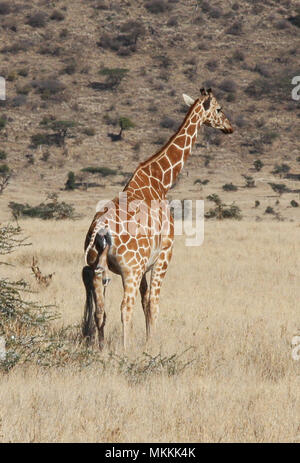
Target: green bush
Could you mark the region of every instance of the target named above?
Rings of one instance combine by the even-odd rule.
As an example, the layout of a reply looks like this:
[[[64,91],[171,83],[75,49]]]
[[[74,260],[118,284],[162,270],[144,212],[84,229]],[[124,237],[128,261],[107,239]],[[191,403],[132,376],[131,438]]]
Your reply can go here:
[[[118,173],[117,170],[106,167],[87,167],[80,170],[83,172],[87,172],[93,174],[100,174],[100,175],[105,177],[111,175],[115,175]]]
[[[285,184],[281,184],[272,183],[270,182],[269,184],[275,193],[278,193],[280,197],[283,193],[285,193],[289,192],[289,190]]]
[[[68,190],[74,190],[76,188],[76,184],[75,182],[76,178],[74,172],[70,171],[68,174],[68,176],[67,180],[65,184],[65,189]]]
[[[274,215],[275,213],[274,209],[270,206],[268,206],[265,211],[265,214],[270,214]]]
[[[4,152],[6,151],[0,150],[0,160],[5,160],[7,157],[6,153]]]
[[[228,184],[224,184],[222,187],[223,190],[226,191],[237,191],[238,189],[238,187],[233,184],[232,183],[232,182]]]

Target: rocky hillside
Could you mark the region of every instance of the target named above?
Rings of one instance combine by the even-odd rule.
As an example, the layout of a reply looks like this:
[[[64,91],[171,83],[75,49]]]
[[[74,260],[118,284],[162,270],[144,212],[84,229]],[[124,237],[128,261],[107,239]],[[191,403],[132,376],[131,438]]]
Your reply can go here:
[[[111,191],[117,192],[138,163],[154,153],[174,132],[185,115],[182,92],[197,98],[201,86],[212,87],[236,129],[232,136],[226,136],[212,129],[204,129],[178,183],[171,193],[172,197],[204,198],[211,193],[218,193],[226,200],[240,202],[245,215],[266,217],[265,208],[252,211],[256,200],[274,207],[279,196],[282,209],[269,217],[299,219],[299,208],[291,206],[291,201],[299,202],[300,183],[297,176],[300,172],[299,131],[300,103],[292,99],[292,77],[300,75],[299,54],[300,13],[297,0],[232,1],[178,0],[72,0],[0,1],[0,75],[6,78],[7,101],[0,101],[0,174],[2,179],[10,172],[9,186],[0,194],[1,212],[7,211],[7,203],[12,200],[31,198],[64,189],[68,173],[74,171],[76,190],[69,194],[82,210],[87,201],[94,208],[95,197],[104,196]],[[273,191],[269,183],[286,184],[284,195]],[[227,187],[222,187],[232,183],[238,190]]]

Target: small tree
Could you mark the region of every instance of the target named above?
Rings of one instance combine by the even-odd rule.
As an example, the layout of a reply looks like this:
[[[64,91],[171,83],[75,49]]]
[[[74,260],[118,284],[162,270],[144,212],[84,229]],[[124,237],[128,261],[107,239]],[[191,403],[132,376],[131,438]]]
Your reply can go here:
[[[53,121],[50,127],[54,132],[57,132],[55,134],[58,138],[58,144],[62,147],[65,143],[65,139],[69,130],[70,129],[74,127],[75,127],[76,123],[73,121],[61,120],[57,120],[59,121]]]
[[[104,84],[107,90],[108,89],[114,89],[118,87],[123,79],[126,75],[128,73],[128,69],[122,68],[104,68],[100,70],[100,74],[106,76],[106,80]]]
[[[232,183],[224,184],[222,187],[223,190],[226,191],[237,191],[238,189],[238,187],[231,182]]]
[[[119,122],[119,126],[120,124],[121,131],[128,130],[135,127],[135,125],[129,118],[125,117],[120,117]]]
[[[135,127],[134,123],[128,118],[126,117],[120,117],[119,121],[120,131],[118,134],[108,133],[108,135],[114,143],[114,141],[119,141],[122,139],[122,135],[123,131],[128,130],[131,128]]]
[[[42,144],[51,145],[64,146],[66,138],[68,134],[70,129],[76,126],[76,124],[74,121],[62,120],[56,120],[56,118],[52,116],[48,117],[44,117],[40,123],[40,126],[44,129],[52,130],[55,133],[48,134],[44,134],[40,133],[36,134],[31,137],[32,146],[36,147]]]

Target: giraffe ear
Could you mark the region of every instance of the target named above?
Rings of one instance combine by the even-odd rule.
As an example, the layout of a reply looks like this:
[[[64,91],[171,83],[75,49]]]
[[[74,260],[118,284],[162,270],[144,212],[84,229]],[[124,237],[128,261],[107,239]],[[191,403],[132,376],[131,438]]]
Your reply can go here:
[[[208,98],[204,101],[203,106],[206,111],[210,108],[211,98],[210,96],[209,98]]]
[[[189,96],[185,94],[181,95],[183,96],[184,101],[186,104],[186,105],[190,107],[193,103],[194,105],[195,100]]]

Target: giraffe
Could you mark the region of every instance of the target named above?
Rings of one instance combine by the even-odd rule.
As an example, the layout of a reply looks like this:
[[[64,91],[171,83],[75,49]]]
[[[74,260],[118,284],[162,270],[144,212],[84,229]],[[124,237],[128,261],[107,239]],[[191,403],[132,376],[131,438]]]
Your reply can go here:
[[[216,128],[227,134],[233,133],[233,128],[224,114],[211,89],[206,91],[203,87],[200,91],[200,97],[195,100],[184,94],[183,98],[189,109],[183,122],[177,131],[158,152],[138,166],[121,194],[105,205],[104,209],[96,213],[86,236],[84,249],[85,253],[86,265],[83,269],[82,276],[86,291],[86,302],[82,328],[83,335],[90,343],[94,338],[96,326],[98,331],[99,348],[102,349],[104,344],[104,328],[106,319],[105,306],[105,291],[110,280],[108,276],[109,270],[121,276],[123,285],[123,297],[121,305],[121,316],[123,336],[123,346],[126,351],[130,329],[134,304],[139,290],[146,323],[146,340],[150,338],[157,321],[159,310],[159,302],[161,286],[171,260],[174,237],[174,222],[165,198],[168,191],[176,179],[189,155],[197,137],[198,130],[202,124]],[[150,271],[150,281],[148,286],[146,275]]]

